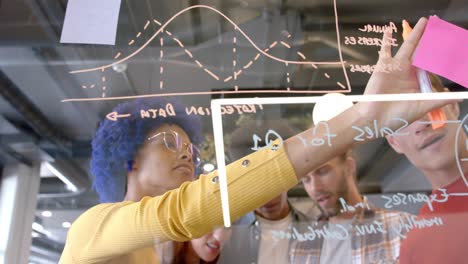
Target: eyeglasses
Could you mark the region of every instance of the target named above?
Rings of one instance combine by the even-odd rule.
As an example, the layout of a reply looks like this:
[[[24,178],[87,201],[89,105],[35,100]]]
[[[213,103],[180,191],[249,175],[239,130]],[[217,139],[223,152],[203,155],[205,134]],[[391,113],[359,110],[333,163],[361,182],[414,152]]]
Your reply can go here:
[[[191,143],[183,143],[178,133],[174,131],[164,131],[166,132],[161,132],[147,138],[147,141],[154,142],[160,141],[162,139],[166,148],[171,151],[175,153],[181,152],[183,150],[189,152],[196,167],[200,164],[200,151],[198,147]]]

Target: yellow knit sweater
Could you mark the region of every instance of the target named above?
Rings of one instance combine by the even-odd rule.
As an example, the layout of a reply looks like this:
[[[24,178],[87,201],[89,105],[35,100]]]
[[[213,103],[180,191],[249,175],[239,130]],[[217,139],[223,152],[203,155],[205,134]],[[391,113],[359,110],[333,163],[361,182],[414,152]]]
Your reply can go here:
[[[142,264],[149,263],[154,264],[159,262],[153,247],[155,244],[169,240],[180,241],[187,241],[201,236],[212,231],[214,227],[222,226],[223,222],[220,192],[216,171],[206,175],[202,175],[199,180],[182,184],[179,188],[156,197],[145,197],[139,202],[126,201],[117,203],[100,204],[88,210],[75,221],[69,231],[65,247],[59,263],[135,263]],[[227,166],[227,173],[230,211],[231,217],[234,220],[262,205],[297,184],[297,179],[293,168],[283,148],[276,151],[269,149],[264,149],[250,155]]]

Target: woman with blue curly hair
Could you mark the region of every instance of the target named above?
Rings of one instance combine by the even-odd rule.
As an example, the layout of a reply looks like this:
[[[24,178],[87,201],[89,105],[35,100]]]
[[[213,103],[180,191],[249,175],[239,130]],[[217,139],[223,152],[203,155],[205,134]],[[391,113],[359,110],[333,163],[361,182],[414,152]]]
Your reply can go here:
[[[132,113],[131,117],[122,124],[115,124],[105,120],[101,125],[93,144],[92,170],[96,180],[95,186],[104,202],[88,210],[75,221],[70,229],[60,263],[159,263],[153,245],[167,241],[188,241],[202,236],[212,231],[214,227],[223,225],[223,217],[217,171],[201,176],[196,181],[189,181],[194,175],[194,161],[197,155],[194,145],[200,142],[195,125],[182,113],[175,118],[161,119],[157,126],[158,119],[138,120],[141,108],[156,106],[142,102],[122,104],[116,110],[120,113]],[[355,134],[350,126],[364,127],[375,120],[383,127],[396,129],[396,122],[392,122],[394,117],[404,118],[410,123],[432,110],[454,102],[447,100],[436,101],[392,102],[360,102],[328,122],[329,130],[338,135],[331,146],[307,143],[326,141],[326,135],[316,134],[311,128],[285,141],[283,145],[273,148],[265,148],[226,166],[231,221],[237,219],[288,190],[298,183],[299,179],[320,165],[349,149],[358,142],[354,140]],[[383,44],[378,64],[398,63],[402,70],[388,73],[373,73],[367,85],[365,93],[396,93],[419,92],[419,86],[410,60],[427,21],[421,19],[393,59],[391,55],[391,47]],[[391,32],[386,32],[384,38],[391,38]]]
[[[186,115],[184,106],[177,101],[158,98],[146,99],[126,102],[117,106],[113,111],[119,113],[130,113],[130,118],[126,118],[116,121],[105,119],[101,124],[92,143],[91,171],[94,177],[94,186],[100,197],[100,201],[105,203],[125,201],[137,201],[146,196],[156,196],[161,195],[170,190],[177,188],[184,182],[194,180],[195,171],[200,159],[198,147],[201,143],[202,136],[200,119],[195,115]],[[219,249],[204,250],[207,243],[198,243],[209,239],[221,245],[225,241],[219,238],[225,233],[221,228],[198,239],[178,245],[170,252],[164,252],[175,256],[174,262],[180,263],[180,257],[186,259],[190,258],[190,262],[212,260],[205,255],[216,257],[219,253]],[[160,113],[159,118],[149,119],[145,118],[147,112]],[[206,252],[214,251],[214,254],[202,254]]]
[[[105,119],[100,125],[92,142],[91,172],[94,177],[93,187],[97,190],[101,203],[112,203],[124,201],[130,201],[139,202],[144,196],[151,197],[161,195],[170,190],[178,188],[182,183],[194,180],[195,172],[200,159],[199,147],[202,138],[201,131],[202,131],[200,119],[195,115],[187,115],[184,106],[176,100],[170,100],[163,98],[151,98],[121,103],[112,112],[130,114],[129,118],[117,120]],[[221,248],[207,248],[213,244],[222,245],[225,239],[221,239],[226,232],[221,227],[212,232],[192,241],[177,245],[172,252],[163,252],[174,255],[173,262],[180,263],[188,261],[191,263],[216,259]],[[162,114],[157,119],[155,114],[148,115],[148,112]]]
[[[177,188],[184,182],[193,180],[196,165],[200,157],[198,147],[201,143],[202,137],[201,123],[197,115],[186,115],[184,106],[176,101],[158,98],[147,99],[125,102],[116,107],[113,112],[130,114],[130,118],[123,118],[116,121],[105,119],[100,125],[92,144],[92,157],[90,165],[92,174],[94,178],[94,186],[98,193],[101,201],[105,203],[114,202],[119,202],[123,200],[139,201],[143,196],[154,196],[163,194],[167,191]],[[149,119],[140,114],[151,109],[170,109],[166,115]]]

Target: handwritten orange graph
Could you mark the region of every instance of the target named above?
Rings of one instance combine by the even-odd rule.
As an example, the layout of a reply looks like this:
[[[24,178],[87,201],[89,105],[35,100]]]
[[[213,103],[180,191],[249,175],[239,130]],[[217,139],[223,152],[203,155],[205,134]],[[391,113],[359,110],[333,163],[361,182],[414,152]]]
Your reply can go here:
[[[106,97],[106,82],[107,80],[104,74],[101,78],[102,97],[92,98],[72,98],[61,101],[64,102],[112,100],[131,99],[146,97],[166,96],[216,94],[234,94],[247,93],[251,94],[268,93],[279,93],[299,94],[336,92],[338,90],[295,90],[290,87],[291,79],[288,69],[288,65],[308,65],[317,70],[322,65],[341,65],[346,83],[336,82],[337,87],[340,87],[339,92],[347,93],[351,92],[351,86],[346,71],[341,49],[336,0],[334,0],[334,9],[337,39],[337,48],[340,61],[314,61],[308,60],[306,56],[300,52],[296,53],[302,60],[285,60],[267,53],[276,46],[281,46],[291,50],[291,45],[285,40],[280,40],[272,42],[267,49],[261,49],[257,45],[239,26],[223,13],[212,7],[204,5],[196,5],[185,8],[174,15],[163,24],[155,19],[152,21],[160,27],[149,39],[136,50],[126,56],[120,52],[115,55],[112,63],[95,67],[76,70],[69,72],[72,74],[78,74],[101,71],[103,75],[106,69],[128,61],[142,51],[153,41],[159,36],[159,40],[161,48],[159,56],[161,61],[164,56],[164,40],[162,34],[166,35],[179,45],[179,47],[184,50],[185,54],[191,59],[209,76],[215,80],[224,83],[233,82],[234,90],[215,91],[179,92],[166,92],[163,79],[161,78],[159,87],[160,93],[130,96]],[[245,64],[236,68],[238,62],[233,59],[233,72],[226,76],[222,77],[208,68],[191,53],[180,40],[175,37],[166,28],[175,18],[193,9],[206,9],[216,13],[229,22],[240,35],[248,41],[257,51],[255,56]],[[240,75],[260,58],[260,56],[264,56],[269,59],[283,63],[286,68],[286,79],[287,87],[283,90],[239,90],[235,82]],[[82,85],[82,89],[90,88],[94,88],[96,84],[90,85]],[[334,79],[329,73],[325,72],[323,76],[328,79]],[[143,31],[147,29],[151,22],[149,20],[145,23]],[[127,45],[131,46],[135,43],[135,39],[130,39]],[[161,63],[160,70],[161,77],[164,72],[164,68]],[[141,30],[135,37],[137,40],[142,34]],[[235,36],[233,40],[234,45],[238,42]],[[287,40],[292,36],[288,33]],[[236,53],[235,46],[232,53]]]

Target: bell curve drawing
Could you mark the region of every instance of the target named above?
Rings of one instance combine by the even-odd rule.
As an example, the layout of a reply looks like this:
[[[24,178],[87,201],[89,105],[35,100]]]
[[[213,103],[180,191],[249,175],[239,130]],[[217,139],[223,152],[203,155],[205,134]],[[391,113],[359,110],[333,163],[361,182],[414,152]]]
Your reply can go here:
[[[62,102],[74,102],[112,100],[133,99],[145,97],[152,97],[190,95],[231,94],[307,94],[317,94],[333,92],[351,93],[351,86],[342,55],[336,0],[333,0],[334,21],[336,30],[336,47],[339,59],[335,61],[312,61],[299,51],[294,52],[300,60],[287,60],[268,53],[277,46],[291,50],[292,46],[287,40],[291,38],[291,34],[286,32],[285,39],[273,41],[265,48],[261,48],[230,18],[215,8],[205,5],[193,5],[179,11],[164,23],[154,19],[146,21],[142,30],[132,39],[128,39],[128,46],[135,45],[136,41],[149,29],[151,24],[158,27],[157,31],[150,36],[143,44],[134,51],[126,55],[124,52],[116,51],[110,63],[90,68],[83,68],[70,71],[71,75],[76,75],[93,73],[99,75],[98,81],[90,84],[82,84],[81,89],[101,88],[99,96],[83,98],[70,98],[62,100]],[[206,78],[210,78],[219,83],[219,87],[227,87],[219,90],[171,92],[171,87],[166,85],[163,78],[159,81],[159,85],[155,84],[150,93],[124,96],[109,96],[110,87],[108,85],[110,78],[107,73],[107,69],[131,62],[134,57],[141,52],[153,41],[158,42],[161,48],[158,58],[160,62],[166,57],[162,48],[167,40],[177,43],[176,47],[183,51],[190,60],[198,66],[198,70],[206,73]],[[232,62],[233,70],[214,69],[206,65],[194,55],[186,45],[171,32],[167,30],[168,25],[180,16],[194,9],[200,9],[215,13],[228,22],[233,28],[236,34],[232,39],[233,46],[232,51],[234,55],[237,51],[235,44],[242,38],[257,51],[255,55],[241,65],[234,58]],[[336,89],[296,90],[292,87],[290,74],[287,69],[285,74],[286,82],[286,87],[279,89],[239,89],[236,80],[250,67],[256,63],[262,55],[267,59],[281,63],[288,69],[288,65],[304,65],[315,70],[321,68],[321,77],[331,80]],[[341,82],[325,69],[331,66],[341,68],[343,73],[340,77]],[[167,71],[161,63],[159,67],[159,73],[162,77]]]

